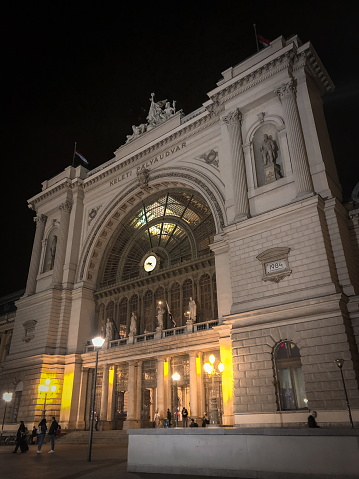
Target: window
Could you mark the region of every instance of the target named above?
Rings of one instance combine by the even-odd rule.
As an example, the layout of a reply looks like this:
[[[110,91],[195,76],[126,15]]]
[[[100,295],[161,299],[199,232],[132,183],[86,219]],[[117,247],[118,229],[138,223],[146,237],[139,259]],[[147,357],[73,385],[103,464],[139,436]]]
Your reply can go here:
[[[281,341],[276,347],[274,353],[274,357],[277,381],[277,390],[279,401],[280,410],[294,410],[306,408],[306,396],[300,354],[298,347],[293,343],[289,341]]]

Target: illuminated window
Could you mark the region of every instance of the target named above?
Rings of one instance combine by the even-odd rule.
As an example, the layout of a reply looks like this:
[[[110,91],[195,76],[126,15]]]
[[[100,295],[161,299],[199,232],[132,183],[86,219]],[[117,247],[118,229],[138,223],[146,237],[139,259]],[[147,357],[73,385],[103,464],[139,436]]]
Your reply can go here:
[[[298,347],[293,343],[289,341],[282,341],[275,347],[274,356],[277,380],[277,391],[280,410],[294,410],[306,408],[306,399],[305,386],[302,372],[302,368],[300,354]]]

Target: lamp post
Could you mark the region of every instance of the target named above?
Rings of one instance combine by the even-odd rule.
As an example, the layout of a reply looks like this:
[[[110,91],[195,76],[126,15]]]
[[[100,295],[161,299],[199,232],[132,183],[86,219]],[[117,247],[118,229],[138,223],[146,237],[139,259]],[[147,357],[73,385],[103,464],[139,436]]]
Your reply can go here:
[[[51,379],[46,379],[44,384],[40,384],[39,386],[39,390],[40,392],[44,392],[44,400],[43,417],[45,417],[46,413],[46,409],[47,395],[49,392],[53,392],[52,393],[56,391],[56,385],[52,385],[51,383]]]
[[[3,394],[3,399],[5,402],[5,406],[3,418],[1,431],[0,436],[0,446],[1,444],[2,439],[4,424],[6,415],[7,405],[12,399],[13,393],[8,393],[8,392]]]
[[[345,360],[343,359],[337,359],[334,361],[340,370],[344,390],[345,394],[347,407],[350,421],[352,429],[353,427],[354,429],[354,425],[351,413],[351,411],[348,396],[346,387],[344,377],[342,370]]]
[[[90,429],[89,443],[88,448],[88,462],[91,462],[92,443],[93,435],[94,412],[95,401],[96,389],[97,374],[98,364],[98,357],[99,349],[104,345],[105,339],[101,337],[92,338],[92,342],[96,352],[95,368],[94,375],[93,387],[91,403]]]
[[[215,427],[219,427],[218,406],[218,398],[215,392],[215,388],[214,379],[215,375],[221,375],[224,370],[224,365],[220,361],[215,367],[216,359],[212,353],[209,357],[209,362],[204,364],[204,369],[210,378],[211,377],[212,382],[211,386],[210,409],[210,419],[209,417],[210,422],[210,426]]]
[[[177,382],[179,381],[181,376],[177,372],[172,375],[173,385],[173,394],[175,405],[175,427],[178,427],[178,397]]]

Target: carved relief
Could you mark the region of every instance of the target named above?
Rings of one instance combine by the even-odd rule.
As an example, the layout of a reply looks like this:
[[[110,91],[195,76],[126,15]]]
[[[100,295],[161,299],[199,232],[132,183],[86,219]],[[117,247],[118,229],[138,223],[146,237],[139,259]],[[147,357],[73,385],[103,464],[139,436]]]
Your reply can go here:
[[[92,208],[89,213],[89,216],[88,225],[90,225],[92,221],[96,216],[98,211],[101,207],[101,205],[95,208]]]
[[[209,152],[203,154],[196,158],[197,159],[205,161],[205,163],[216,167],[218,168],[219,164],[218,156],[218,152],[214,150],[210,150]]]
[[[137,176],[140,188],[144,188],[148,186],[149,176],[150,170],[143,168],[137,172]]]
[[[35,336],[35,329],[37,322],[36,320],[30,320],[23,323],[23,325],[25,332],[23,339],[23,342],[29,343]]]

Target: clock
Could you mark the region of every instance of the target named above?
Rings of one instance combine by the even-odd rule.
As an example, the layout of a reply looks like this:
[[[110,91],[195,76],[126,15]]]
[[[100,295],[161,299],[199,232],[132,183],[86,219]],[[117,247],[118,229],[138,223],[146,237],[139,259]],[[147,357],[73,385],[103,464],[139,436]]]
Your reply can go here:
[[[147,257],[144,262],[143,267],[146,272],[150,272],[154,270],[156,266],[157,262],[157,260],[155,256],[151,255]]]

